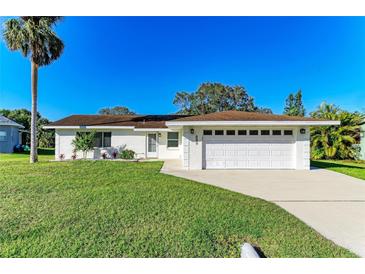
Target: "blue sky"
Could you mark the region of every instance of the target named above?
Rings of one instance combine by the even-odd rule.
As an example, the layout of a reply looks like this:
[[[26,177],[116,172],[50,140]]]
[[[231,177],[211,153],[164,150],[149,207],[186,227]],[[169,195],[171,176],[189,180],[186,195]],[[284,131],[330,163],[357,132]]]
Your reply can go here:
[[[54,120],[73,114],[95,114],[101,107],[123,105],[139,113],[163,114],[177,111],[172,102],[176,91],[193,91],[203,82],[219,82],[230,85],[244,85],[259,106],[269,107],[276,113],[282,113],[285,99],[290,92],[302,89],[307,112],[311,111],[323,101],[336,104],[348,110],[365,110],[365,17],[66,17],[56,30],[65,43],[65,50],[61,58],[51,65],[40,69],[39,74],[39,112],[48,118]],[[17,52],[10,52],[1,40],[0,45],[0,108],[30,108],[30,63]],[[1,25],[7,18],[0,18]]]

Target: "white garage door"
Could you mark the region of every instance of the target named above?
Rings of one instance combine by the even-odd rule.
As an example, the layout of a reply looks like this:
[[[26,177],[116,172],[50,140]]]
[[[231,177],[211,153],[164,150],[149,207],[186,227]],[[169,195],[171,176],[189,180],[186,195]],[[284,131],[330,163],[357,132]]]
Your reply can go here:
[[[210,140],[205,142],[205,168],[208,169],[293,169],[295,164],[294,151],[294,143],[290,141],[283,142],[275,141],[267,141],[263,142],[257,141],[228,141],[226,140],[222,141]]]

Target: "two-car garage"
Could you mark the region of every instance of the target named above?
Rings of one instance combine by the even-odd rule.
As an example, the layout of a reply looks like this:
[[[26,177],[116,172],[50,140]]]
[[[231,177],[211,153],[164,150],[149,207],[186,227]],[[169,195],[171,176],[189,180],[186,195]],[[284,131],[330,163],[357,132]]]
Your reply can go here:
[[[319,126],[338,125],[340,121],[329,121],[312,118],[239,111],[232,110],[185,117],[166,122],[166,126],[176,129],[181,129],[183,133],[182,141],[183,145],[181,158],[183,167],[190,170],[209,169],[289,169],[310,170],[310,127]]]
[[[271,141],[265,140],[250,140],[228,140],[208,140],[204,141],[203,156],[203,168],[208,169],[295,169],[295,145],[294,141],[279,141],[275,140]]]
[[[295,169],[295,140],[294,135],[295,131],[291,129],[238,129],[230,129],[202,130],[203,134],[202,138],[203,144],[203,168],[206,169]]]

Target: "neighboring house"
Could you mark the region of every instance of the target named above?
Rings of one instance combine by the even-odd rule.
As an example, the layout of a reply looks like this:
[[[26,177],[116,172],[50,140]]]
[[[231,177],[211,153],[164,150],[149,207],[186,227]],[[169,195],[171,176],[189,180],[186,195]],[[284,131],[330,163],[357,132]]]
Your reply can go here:
[[[361,160],[365,160],[365,122],[361,125],[360,130],[360,158]]]
[[[310,161],[310,145],[309,126],[338,125],[340,121],[328,121],[309,118],[236,111],[227,111],[194,116],[162,115],[73,115],[53,123],[45,127],[55,129],[56,160],[62,153],[67,160],[73,153],[73,148],[71,143],[77,132],[97,130],[96,146],[94,151],[88,154],[88,158],[99,159],[104,151],[111,154],[113,150],[130,149],[134,150],[139,158],[180,159],[183,167],[187,169],[309,169]]]
[[[20,144],[22,131],[20,129],[25,127],[1,115],[0,116],[0,153],[9,153],[13,152],[14,146]]]

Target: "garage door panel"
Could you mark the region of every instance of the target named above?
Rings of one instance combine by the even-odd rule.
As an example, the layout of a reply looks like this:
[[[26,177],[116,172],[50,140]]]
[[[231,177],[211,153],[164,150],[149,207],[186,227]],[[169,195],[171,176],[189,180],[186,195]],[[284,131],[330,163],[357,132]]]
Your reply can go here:
[[[210,140],[205,142],[205,168],[210,169],[243,169],[247,168],[252,169],[290,169],[294,168],[294,142],[276,142],[274,141],[271,143],[267,140],[260,142],[259,140],[250,142],[246,141],[228,140],[220,140],[218,141]]]
[[[207,160],[206,163],[206,168],[209,169],[224,169],[225,167],[225,161],[223,160],[219,161],[221,160]]]

